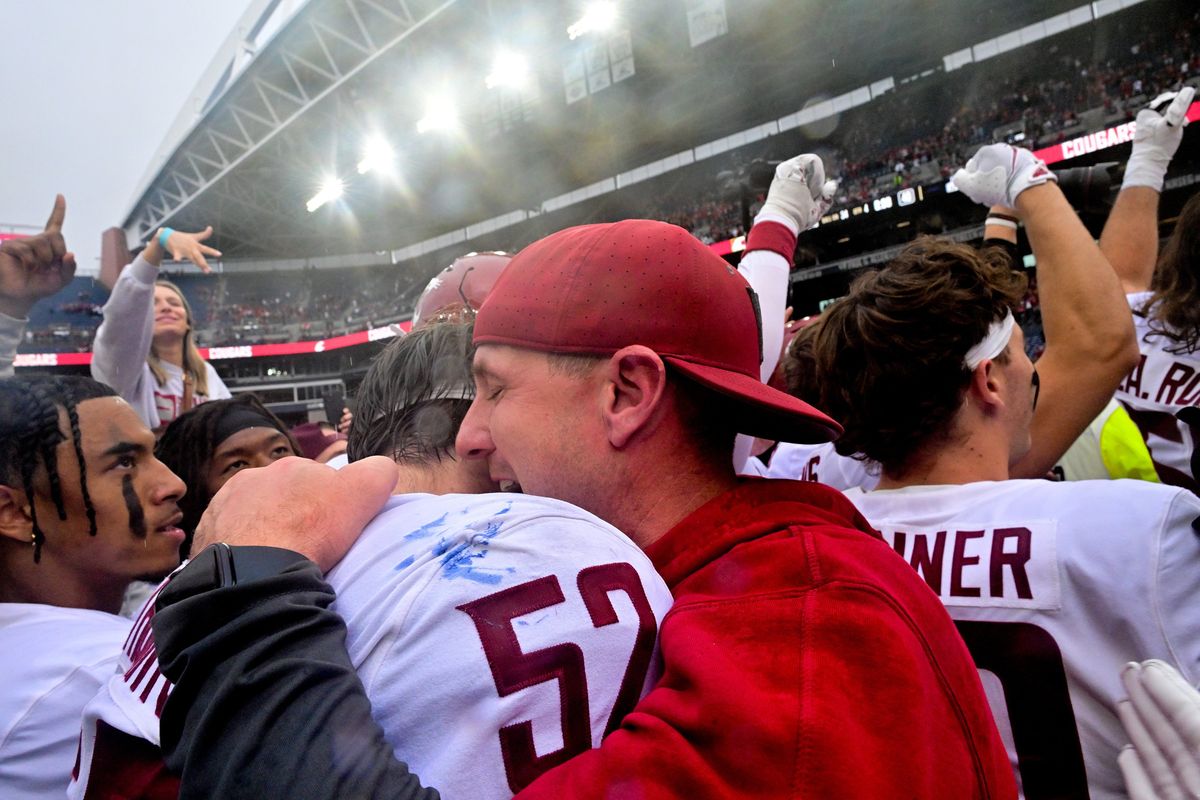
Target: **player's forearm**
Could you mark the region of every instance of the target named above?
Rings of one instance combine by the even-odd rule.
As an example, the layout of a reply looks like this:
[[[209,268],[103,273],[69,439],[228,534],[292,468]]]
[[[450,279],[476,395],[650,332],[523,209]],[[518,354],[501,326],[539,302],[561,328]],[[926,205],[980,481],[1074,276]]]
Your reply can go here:
[[[1004,206],[994,206],[989,209],[988,215],[985,221],[984,236],[985,245],[991,244],[1003,246],[1010,245],[1015,246],[1018,241],[1018,230],[1019,218],[1015,210]]]
[[[436,800],[438,792],[420,787],[419,780],[395,756],[370,714],[370,703],[345,651],[345,622],[328,608],[335,595],[312,563],[289,552],[256,547],[287,566],[233,586],[209,589],[216,564],[212,548],[201,553],[161,594],[154,622],[155,637],[163,673],[176,684],[162,715],[161,736],[165,762],[182,777],[181,798],[336,798],[347,797],[398,800]]]
[[[794,223],[768,214],[760,216],[747,237],[746,252],[739,264],[739,271],[751,286],[759,299],[763,359],[760,368],[760,378],[765,382],[769,380],[779,363],[784,338],[789,274],[797,237]]]
[[[1149,290],[1158,256],[1158,222],[1159,192],[1147,186],[1130,186],[1120,192],[1102,232],[1099,246],[1115,271],[1126,293]]]
[[[1103,254],[1056,185],[1048,183],[1027,190],[1018,196],[1017,204],[1038,264],[1039,295],[1047,346],[1091,362],[1109,365],[1119,377],[1132,368],[1137,357],[1137,348],[1131,317],[1120,283]]]

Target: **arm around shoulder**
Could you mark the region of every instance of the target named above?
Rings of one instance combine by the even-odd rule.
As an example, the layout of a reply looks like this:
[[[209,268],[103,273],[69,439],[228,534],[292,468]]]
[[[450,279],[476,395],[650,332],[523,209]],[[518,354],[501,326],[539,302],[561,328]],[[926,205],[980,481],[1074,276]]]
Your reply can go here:
[[[397,761],[370,713],[370,703],[345,651],[345,624],[329,607],[334,595],[315,565],[298,554],[276,548],[226,548],[217,544],[198,555],[161,593],[153,626],[163,673],[176,684],[162,715],[162,748],[167,764],[182,776],[181,797],[221,797],[260,800],[301,796],[312,799],[349,797],[406,800],[436,800],[438,792],[423,788],[403,763]]]

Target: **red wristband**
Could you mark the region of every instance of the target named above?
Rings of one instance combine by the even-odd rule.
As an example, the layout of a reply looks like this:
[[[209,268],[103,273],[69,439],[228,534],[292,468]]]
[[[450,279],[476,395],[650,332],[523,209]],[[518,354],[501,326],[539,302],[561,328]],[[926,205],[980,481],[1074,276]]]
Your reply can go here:
[[[752,226],[746,240],[746,253],[756,250],[767,250],[776,253],[786,259],[789,265],[793,266],[797,237],[786,225],[777,222],[769,221],[762,221]]]

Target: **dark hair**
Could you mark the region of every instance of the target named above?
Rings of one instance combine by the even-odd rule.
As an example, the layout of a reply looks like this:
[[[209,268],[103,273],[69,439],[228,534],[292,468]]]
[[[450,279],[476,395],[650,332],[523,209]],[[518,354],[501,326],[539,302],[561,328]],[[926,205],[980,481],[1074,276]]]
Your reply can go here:
[[[351,462],[373,455],[389,456],[398,462],[419,464],[454,456],[454,446],[458,431],[474,396],[474,384],[471,371],[473,323],[438,322],[391,341],[374,359],[356,395],[356,412],[348,435],[347,456]]]
[[[216,440],[216,433],[223,417],[233,409],[249,408],[267,418],[288,440],[294,452],[298,454],[302,451],[290,433],[286,424],[270,411],[253,394],[241,394],[233,398],[205,402],[178,416],[166,427],[156,447],[156,456],[185,483],[187,490],[179,502],[183,517],[180,527],[187,534],[180,555],[187,556],[195,530],[212,497],[207,485],[207,472],[213,455],[221,442]]]
[[[918,239],[882,270],[866,273],[852,284],[849,294],[826,310],[817,331],[813,349],[820,392],[820,407],[843,424],[846,431],[835,445],[840,455],[863,455],[882,464],[886,471],[902,475],[925,448],[954,434],[951,425],[972,375],[963,363],[968,350],[984,338],[990,325],[1015,307],[1024,293],[1025,275],[1011,270],[1006,256],[996,249],[979,249],[933,237]]]
[[[77,405],[87,400],[117,395],[113,389],[92,379],[79,376],[39,376],[0,379],[0,480],[11,486],[19,480],[29,500],[32,525],[34,562],[39,563],[45,534],[37,518],[34,491],[34,475],[39,465],[45,469],[51,496],[60,520],[67,520],[67,514],[58,471],[56,446],[67,438],[60,427],[58,409],[62,408],[66,413],[72,442],[79,466],[81,493],[91,536],[97,535],[95,509],[87,487],[85,458],[82,448]]]
[[[817,331],[820,324],[820,318],[800,329],[793,338],[783,355],[782,364],[788,393],[813,405],[818,405],[820,400],[820,390],[816,375],[817,368],[814,351]]]
[[[1200,351],[1200,193],[1196,193],[1188,200],[1181,211],[1173,233],[1166,245],[1153,277],[1151,297],[1140,312],[1149,318],[1151,330],[1172,340],[1178,344],[1167,349],[1167,353],[1184,354]]]

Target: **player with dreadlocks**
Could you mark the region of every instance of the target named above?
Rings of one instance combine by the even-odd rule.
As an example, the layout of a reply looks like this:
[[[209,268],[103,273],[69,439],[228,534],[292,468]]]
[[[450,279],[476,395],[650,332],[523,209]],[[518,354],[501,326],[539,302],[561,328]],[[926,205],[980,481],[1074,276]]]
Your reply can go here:
[[[284,422],[271,412],[253,395],[244,394],[232,399],[211,401],[182,414],[167,426],[157,447],[157,456],[185,482],[190,491],[180,502],[183,518],[180,525],[187,535],[181,550],[181,556],[187,557],[194,531],[211,499],[230,478],[242,469],[264,466],[280,458],[298,455],[301,451]]]
[[[183,538],[178,503],[185,485],[153,455],[154,437],[135,412],[107,386],[79,376],[35,376],[0,380],[0,653],[7,689],[0,697],[0,795],[8,800],[61,795],[68,785],[77,743],[82,708],[114,670],[121,644],[129,631],[130,622],[116,615],[128,583],[139,578],[160,579],[178,564],[178,547]]]

